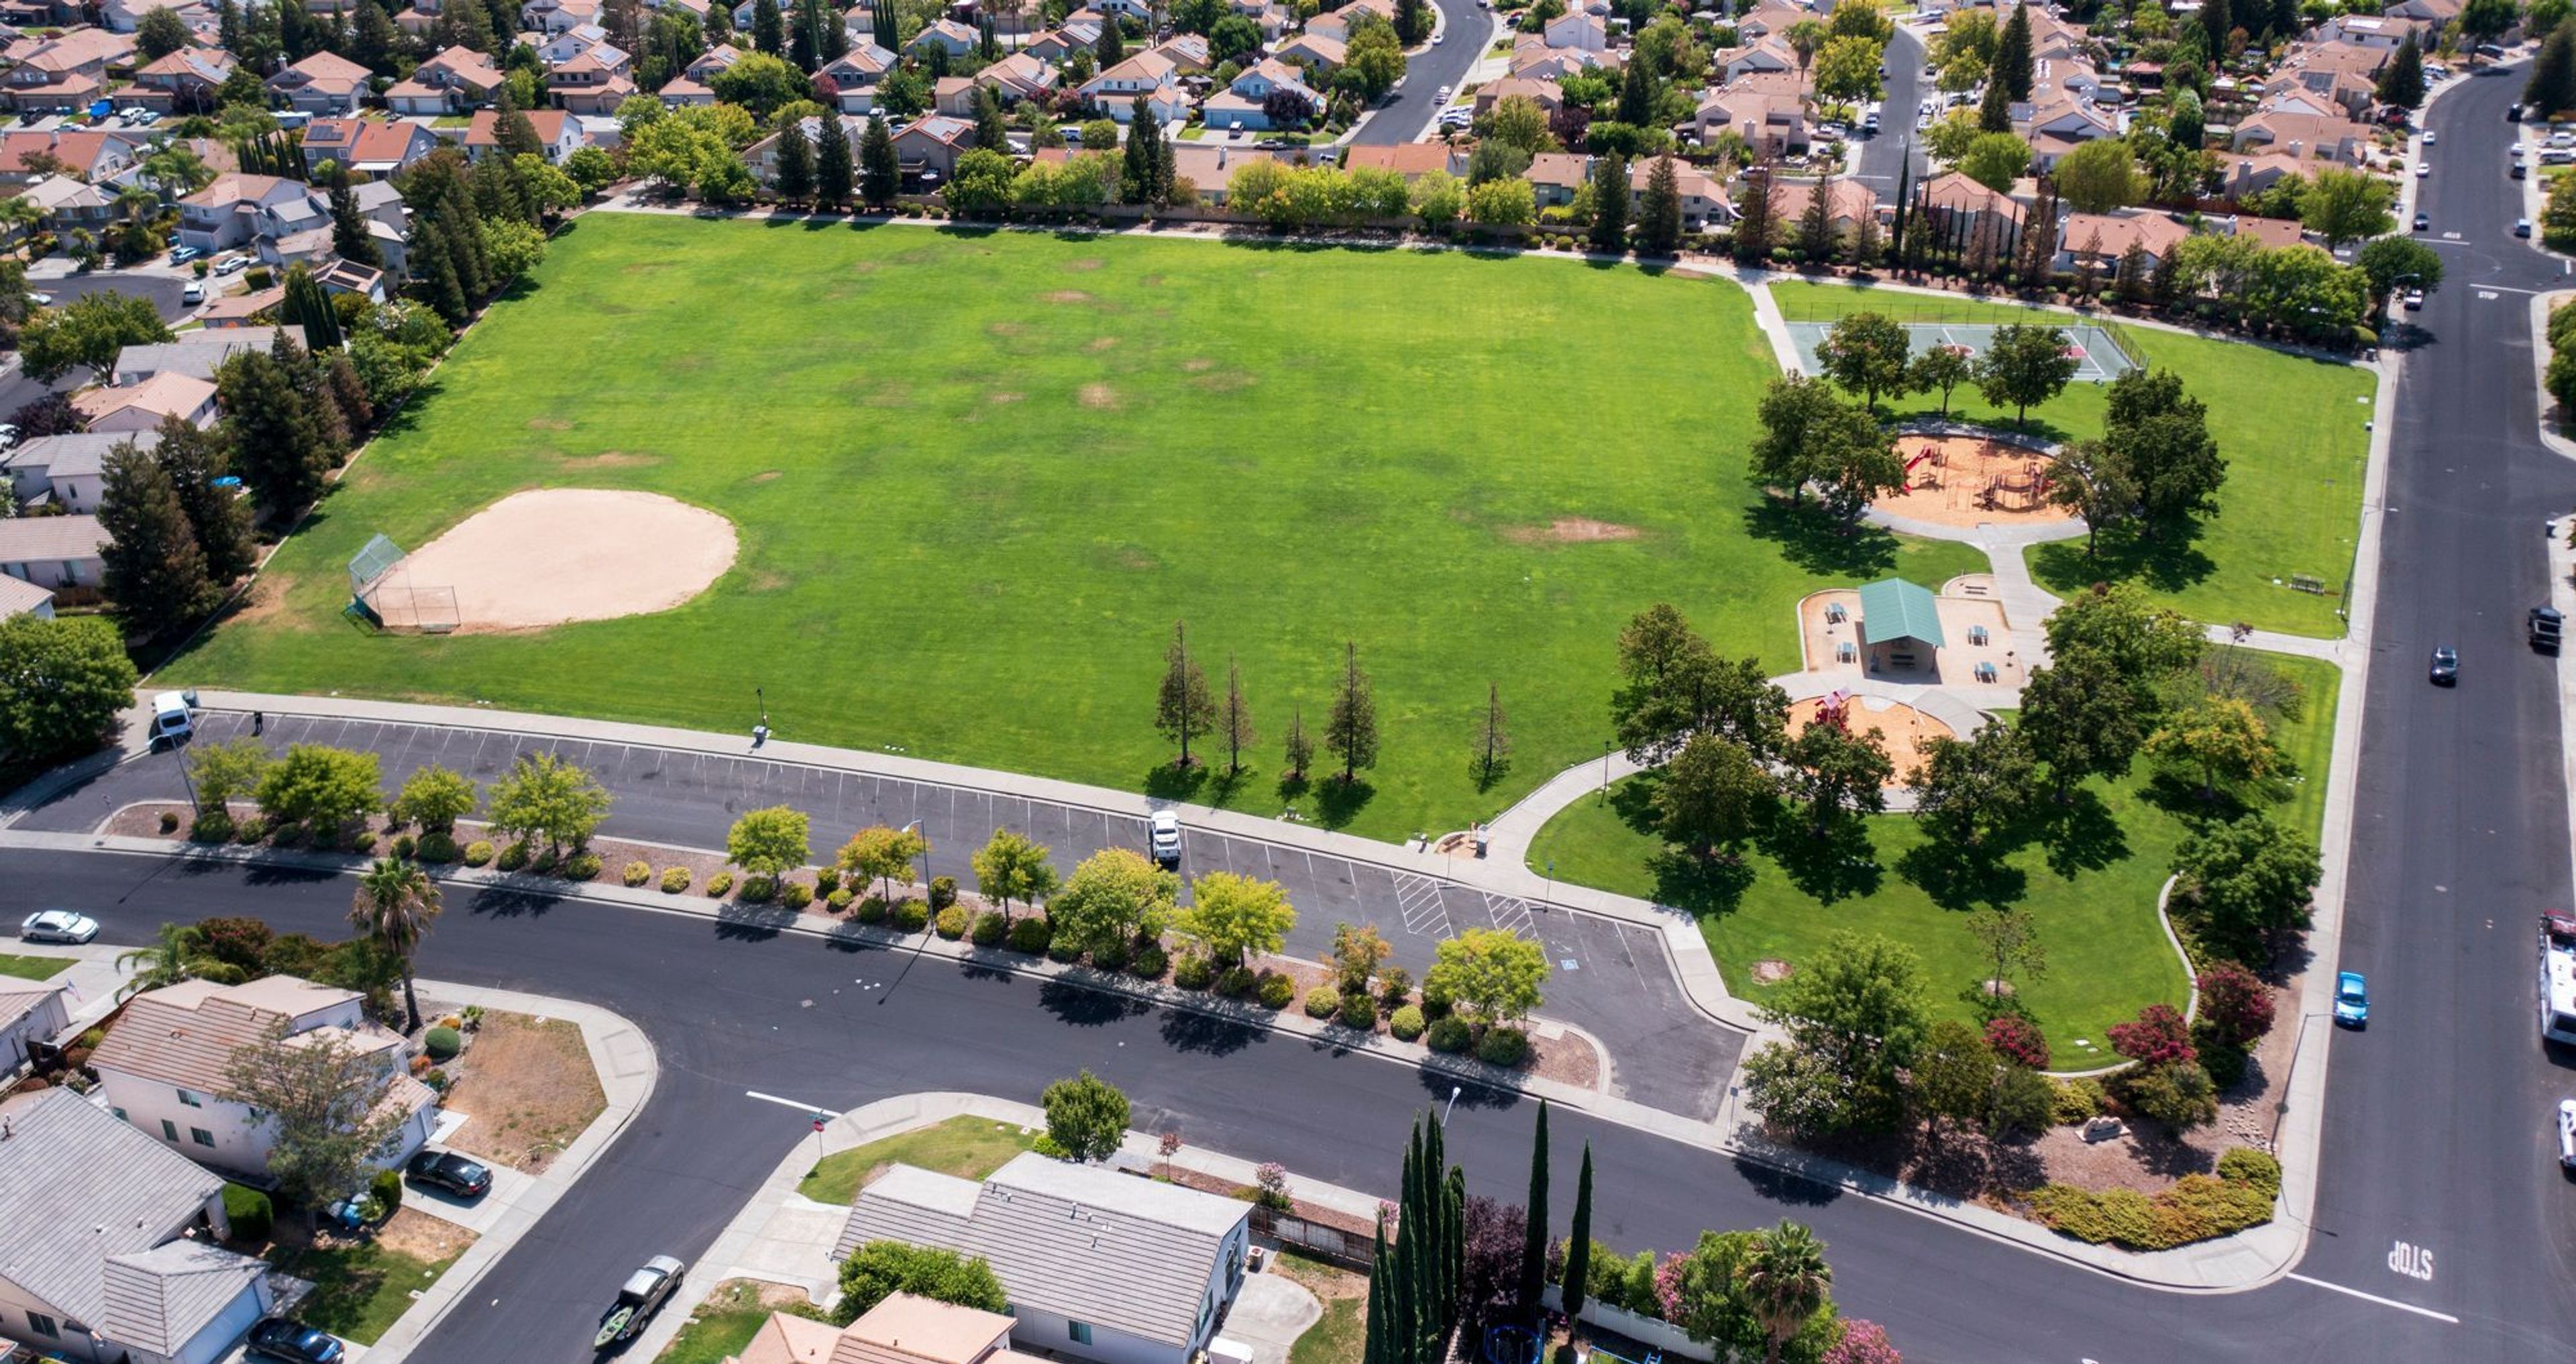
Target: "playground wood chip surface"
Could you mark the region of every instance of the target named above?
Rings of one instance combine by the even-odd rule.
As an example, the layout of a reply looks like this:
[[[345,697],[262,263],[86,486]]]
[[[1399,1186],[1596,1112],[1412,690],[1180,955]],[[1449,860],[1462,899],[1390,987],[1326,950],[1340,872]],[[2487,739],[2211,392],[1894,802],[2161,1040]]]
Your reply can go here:
[[[1903,436],[1896,441],[1899,454],[1908,464],[1909,485],[1903,492],[1877,499],[1872,505],[1882,512],[1932,524],[1967,526],[1989,523],[2025,524],[2069,521],[2073,511],[2047,502],[2049,455],[2035,449],[1989,438]]]

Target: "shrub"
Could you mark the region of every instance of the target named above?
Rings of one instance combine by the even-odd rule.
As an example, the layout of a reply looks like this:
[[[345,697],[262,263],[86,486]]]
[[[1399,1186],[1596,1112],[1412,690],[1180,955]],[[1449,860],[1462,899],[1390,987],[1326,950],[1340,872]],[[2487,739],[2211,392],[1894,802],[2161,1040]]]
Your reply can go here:
[[[2046,1070],[2050,1057],[2049,1045],[2039,1028],[2027,1019],[2015,1014],[2004,1014],[1990,1020],[1985,1027],[1985,1039],[1999,1058],[2032,1070]]]
[[[1052,939],[1052,927],[1050,921],[1040,916],[1025,916],[1010,922],[1007,932],[1008,947],[1012,950],[1030,955],[1039,955],[1046,951]]]
[[[953,904],[940,910],[936,916],[936,931],[941,938],[953,941],[963,938],[968,928],[968,917],[964,909]]]
[[[663,869],[660,879],[660,888],[664,893],[675,894],[685,891],[693,880],[691,871],[687,866],[675,866]]]
[[[1070,937],[1057,936],[1052,939],[1045,954],[1050,960],[1060,964],[1071,964],[1081,961],[1085,950],[1078,941]]]
[[[1529,1057],[1530,1045],[1527,1033],[1517,1028],[1497,1026],[1489,1029],[1477,1045],[1476,1052],[1478,1059],[1488,1064],[1508,1068],[1521,1066]]]
[[[531,848],[525,861],[527,869],[538,874],[545,874],[554,871],[558,863],[563,860],[563,854],[551,848]]]
[[[828,898],[834,891],[840,888],[841,874],[837,867],[823,867],[816,872],[815,890],[817,894]]]
[[[1158,942],[1147,942],[1134,948],[1130,954],[1127,969],[1130,974],[1149,980],[1160,980],[1170,968],[1170,958]]]
[[[442,1063],[454,1057],[461,1051],[463,1044],[461,1033],[455,1028],[444,1026],[433,1026],[424,1036],[424,1052],[435,1062]]]
[[[812,888],[800,882],[788,882],[780,888],[779,899],[783,906],[792,910],[802,911],[811,905],[814,895]]]
[[[2079,1124],[2101,1115],[2106,1107],[2107,1097],[2102,1085],[2096,1080],[2089,1078],[2055,1080],[2055,1121],[2062,1125]]]
[[[1041,1133],[1035,1139],[1031,1147],[1036,1153],[1051,1159],[1066,1160],[1071,1158],[1069,1151],[1047,1134]]]
[[[495,855],[494,847],[488,840],[475,840],[464,851],[463,859],[466,865],[479,868],[493,862]]]
[[[622,883],[628,887],[642,887],[653,877],[653,869],[649,863],[640,859],[627,863],[622,872]]]
[[[441,831],[422,834],[417,841],[417,853],[419,860],[429,863],[451,863],[459,860],[462,854],[456,841],[450,834]]]
[[[377,1205],[387,1217],[400,1208],[403,1196],[403,1181],[400,1169],[388,1168],[376,1172],[370,1181],[369,1192]]]
[[[1225,969],[1217,975],[1214,986],[1215,992],[1224,998],[1241,998],[1251,993],[1257,984],[1257,978],[1248,966],[1236,965]]]
[[[1320,985],[1310,990],[1305,996],[1304,1005],[1307,1015],[1318,1020],[1329,1018],[1338,1013],[1341,1007],[1341,998],[1338,991],[1327,985]]]
[[[2135,1021],[2111,1025],[2106,1031],[2115,1052],[2148,1067],[2192,1063],[2196,1057],[2183,1016],[2170,1005],[2153,1004],[2143,1008]]]
[[[1210,985],[1216,972],[1206,957],[1192,952],[1180,957],[1174,965],[1172,979],[1175,985],[1187,990],[1204,990]]]
[[[409,1069],[415,1077],[425,1074],[431,1067],[432,1063],[426,1055],[414,1055],[410,1060]]]
[[[198,815],[191,826],[189,836],[192,840],[209,843],[222,843],[233,837],[235,830],[235,822],[228,812],[217,810]]]
[[[1384,1009],[1391,1011],[1405,1005],[1411,996],[1413,982],[1410,973],[1402,967],[1388,967],[1380,972],[1377,979],[1378,997]]]
[[[2281,1182],[2281,1165],[2275,1156],[2253,1148],[2233,1147],[2222,1154],[2217,1163],[2216,1170],[2219,1178],[2233,1182],[2242,1182],[2261,1189],[2267,1197],[2277,1197]]]
[[[2274,1024],[2275,1001],[2271,990],[2249,970],[2233,962],[2217,962],[2201,972],[2196,985],[2199,998],[2198,1027],[2206,1029],[2223,1047],[2247,1048],[2267,1034]]]
[[[443,1097],[449,1090],[451,1082],[445,1071],[437,1067],[433,1067],[421,1077],[424,1083]]]
[[[1340,1006],[1340,1021],[1344,1026],[1363,1031],[1374,1031],[1378,1013],[1376,1001],[1363,992],[1351,994],[1343,999]]]
[[[1472,1030],[1465,1021],[1452,1016],[1444,1015],[1428,1024],[1428,1045],[1435,1051],[1450,1054],[1464,1053],[1474,1041]]]
[[[398,859],[410,860],[415,858],[418,850],[418,843],[414,836],[406,833],[395,836],[390,845],[391,854]]]
[[[887,905],[883,897],[871,896],[860,901],[856,913],[856,918],[861,924],[874,925],[883,923],[888,917]]]
[[[853,893],[848,887],[836,887],[827,893],[825,901],[828,910],[835,915],[847,912],[856,899]]]
[[[1297,999],[1294,979],[1280,972],[1263,972],[1255,980],[1254,993],[1262,1007],[1276,1011],[1286,1009]]]
[[[1000,913],[988,911],[975,919],[970,934],[970,939],[976,947],[989,948],[999,946],[1009,934],[1010,925]]]
[[[273,825],[264,815],[253,814],[241,818],[235,825],[234,837],[237,842],[246,845],[255,845],[267,838]]]
[[[588,881],[596,879],[603,870],[603,859],[597,852],[583,851],[564,859],[558,873],[566,879],[577,881]]]
[[[158,817],[158,827],[160,832],[166,835],[175,832],[179,826],[180,818],[177,812],[164,810]]]
[[[921,932],[929,923],[929,909],[924,901],[907,898],[895,904],[891,912],[892,923],[900,932]]]
[[[705,894],[711,898],[722,898],[733,889],[733,877],[730,872],[720,870],[710,877],[705,886]]]
[[[2152,1198],[2125,1189],[2096,1194],[2054,1182],[2030,1193],[2028,1200],[2039,1221],[2062,1233],[2087,1242],[2112,1244],[2135,1250],[2162,1250],[2237,1232],[2269,1221],[2278,1183],[2265,1181],[2266,1174],[2277,1180],[2277,1161],[2266,1167],[2241,1160],[2236,1175],[2228,1175],[2226,1157],[2222,1157],[2222,1175],[2189,1174]],[[2227,1154],[2270,1159],[2240,1148]]]
[[[501,852],[496,862],[498,869],[506,873],[520,871],[529,864],[531,849],[525,841],[513,843]]]
[[[2249,1064],[2248,1052],[2238,1047],[2225,1044],[2207,1023],[2194,1025],[2193,1036],[2201,1067],[2219,1091],[2231,1090],[2245,1079]]]
[[[746,875],[742,880],[738,898],[745,903],[759,904],[768,902],[776,896],[778,885],[776,878],[763,875]]]
[[[266,1242],[273,1224],[273,1206],[268,1194],[237,1184],[226,1183],[222,1192],[225,1213],[235,1240],[248,1245]]]
[[[1436,1022],[1450,1015],[1452,1002],[1447,991],[1426,980],[1421,993],[1421,1006],[1426,1019]]]
[[[959,889],[954,878],[947,876],[933,877],[929,885],[930,904],[934,910],[943,910],[956,903]]]
[[[1123,939],[1113,937],[1093,946],[1090,952],[1091,965],[1106,971],[1118,971],[1124,969],[1130,957],[1130,948]]]
[[[2175,1063],[2134,1067],[2115,1078],[2121,1099],[2141,1115],[2181,1130],[2215,1121],[2218,1106],[2214,1084],[2208,1072],[2196,1063]]]
[[[371,853],[377,842],[377,834],[372,831],[361,830],[350,838],[349,846],[352,851],[362,855]]]

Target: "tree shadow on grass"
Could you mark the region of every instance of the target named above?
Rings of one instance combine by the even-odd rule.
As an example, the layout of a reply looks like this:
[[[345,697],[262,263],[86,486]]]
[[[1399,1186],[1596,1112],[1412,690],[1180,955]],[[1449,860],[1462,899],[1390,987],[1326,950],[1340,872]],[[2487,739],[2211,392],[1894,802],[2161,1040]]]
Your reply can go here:
[[[1751,864],[1740,858],[1701,858],[1669,848],[1648,858],[1647,869],[1654,878],[1656,902],[1703,916],[1732,914],[1757,876]]]
[[[1375,794],[1375,787],[1362,777],[1345,782],[1337,773],[1314,784],[1318,823],[1329,829],[1343,828],[1362,811]]]
[[[2067,802],[2042,801],[2034,813],[2035,825],[2031,834],[2045,851],[2050,871],[2069,880],[2080,872],[2104,870],[2132,856],[2124,832],[2106,802],[2095,791],[2078,788]]]
[[[2205,791],[2197,775],[2179,770],[2168,769],[2155,773],[2140,790],[2141,799],[2187,823],[2231,821],[2249,812],[2249,805],[2223,787],[2215,792]]]
[[[2032,575],[2039,585],[2062,597],[2072,597],[2098,582],[2138,581],[2157,591],[2175,592],[2202,582],[2215,573],[2215,563],[2197,547],[2199,524],[2194,519],[2161,539],[2149,539],[2133,525],[2114,526],[2099,533],[2096,555],[2087,558],[2082,538],[2045,543],[2029,556]]]
[[[1194,800],[1208,779],[1208,770],[1205,764],[1194,764],[1184,769],[1176,761],[1159,764],[1146,773],[1143,785],[1145,793],[1152,798],[1164,800]]]
[[[1894,571],[1900,543],[1892,532],[1867,524],[1844,526],[1811,500],[1797,506],[1767,495],[1744,512],[1745,530],[1756,538],[1774,542],[1790,562],[1809,574],[1847,579],[1875,578]]]
[[[1884,879],[1866,824],[1854,819],[1839,820],[1820,835],[1804,815],[1793,812],[1782,817],[1764,842],[1764,849],[1801,893],[1823,904],[1875,894]]]
[[[2028,874],[2006,860],[2011,847],[1999,845],[1975,847],[1945,839],[1926,839],[1898,859],[1897,870],[1902,877],[1924,891],[1937,906],[1950,910],[1970,910],[1982,905],[1999,907],[2018,902],[2028,894]]]

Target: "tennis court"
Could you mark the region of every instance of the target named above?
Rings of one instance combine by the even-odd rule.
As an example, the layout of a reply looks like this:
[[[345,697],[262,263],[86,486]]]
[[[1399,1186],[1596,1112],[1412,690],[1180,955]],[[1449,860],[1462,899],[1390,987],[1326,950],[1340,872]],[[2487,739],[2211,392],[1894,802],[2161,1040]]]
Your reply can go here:
[[[2138,366],[2107,329],[2088,323],[2063,327],[2070,337],[2070,350],[2079,362],[2072,382],[2104,383]],[[1940,344],[1961,349],[1972,355],[1981,354],[2000,324],[1917,322],[1902,324],[1908,332],[1912,353],[1919,355]],[[1816,349],[1830,332],[1832,323],[1791,321],[1786,324],[1797,351],[1802,372],[1812,375],[1822,373]]]

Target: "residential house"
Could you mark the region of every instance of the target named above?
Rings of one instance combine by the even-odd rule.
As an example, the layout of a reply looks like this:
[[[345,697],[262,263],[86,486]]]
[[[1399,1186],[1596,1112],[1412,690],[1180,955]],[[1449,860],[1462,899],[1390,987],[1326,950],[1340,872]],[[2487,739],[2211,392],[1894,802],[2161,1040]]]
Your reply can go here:
[[[1548,22],[1542,32],[1543,43],[1550,49],[1571,49],[1597,53],[1607,52],[1609,46],[1607,26],[1602,17],[1586,9],[1574,9]]]
[[[525,115],[537,137],[542,157],[550,163],[558,164],[583,145],[582,128],[576,116],[564,110],[533,110]],[[476,161],[499,150],[498,133],[499,114],[494,110],[480,110],[473,114],[460,147],[469,161]]]
[[[116,217],[115,203],[106,190],[66,175],[49,175],[30,184],[17,196],[41,210],[43,227],[58,233],[76,229],[98,232],[104,230]]]
[[[1917,202],[1939,241],[1966,240],[1968,234],[1989,226],[2006,233],[2016,232],[2025,215],[2019,202],[1953,170],[1921,184]]]
[[[639,92],[629,72],[631,59],[627,53],[603,42],[553,67],[547,74],[546,90],[560,109],[577,114],[612,115],[623,101]]]
[[[193,979],[137,994],[128,1001],[121,1019],[92,1053],[91,1067],[100,1077],[99,1089],[120,1118],[149,1137],[204,1164],[253,1175],[265,1172],[274,1135],[271,1117],[227,1096],[235,1055],[276,1035],[333,1039],[375,1060],[384,1094],[378,1103],[400,1115],[400,1127],[376,1158],[379,1165],[396,1165],[427,1141],[438,1115],[436,1096],[405,1070],[406,1047],[402,1036],[365,1020],[361,994],[280,974],[233,986]]]
[[[0,574],[47,588],[82,587],[95,589],[102,582],[103,572],[99,551],[111,538],[94,514],[0,518]]]
[[[1302,66],[1312,73],[1310,82],[1326,81],[1347,63],[1347,44],[1341,40],[1314,33],[1310,30],[1277,46],[1274,53],[1277,58]]]
[[[1674,159],[1677,194],[1685,227],[1695,231],[1730,220],[1733,216],[1732,204],[1716,181],[1697,166]],[[1629,163],[1630,208],[1632,216],[1642,209],[1643,195],[1660,160],[1640,156]],[[1774,208],[1780,208],[1779,195],[1774,195]]]
[[[1147,49],[1170,60],[1178,72],[1184,76],[1208,74],[1212,69],[1211,54],[1207,39],[1197,34],[1179,33]]]
[[[267,351],[281,331],[300,346],[307,340],[299,326],[245,328],[177,333],[171,342],[126,346],[120,351],[109,376],[110,385],[120,387],[139,384],[163,373],[176,373],[212,382],[223,364],[235,356],[252,350]],[[149,432],[135,437],[105,437],[89,434],[48,437],[26,442],[30,448],[56,442],[105,442],[97,447],[96,456],[102,457],[115,442],[131,438],[147,450],[157,446],[158,434]]]
[[[1480,115],[1488,113],[1504,99],[1518,97],[1530,99],[1551,116],[1557,113],[1564,104],[1562,88],[1558,82],[1522,76],[1507,76],[1481,85],[1475,93],[1474,111]]]
[[[2248,237],[2259,242],[2265,247],[2275,249],[2302,244],[2304,240],[2302,224],[2295,220],[2246,215],[2238,215],[2228,219],[2214,220],[2224,225],[2231,235]]]
[[[980,1183],[898,1164],[860,1192],[845,1223],[835,1258],[876,1240],[893,1240],[980,1256],[990,1264],[1009,1299],[1015,1340],[1057,1355],[1114,1364],[1185,1364],[1211,1341],[1242,1283],[1249,1246],[1249,1208],[1223,1196],[1030,1153],[1018,1156]]]
[[[944,48],[952,60],[968,57],[980,43],[980,35],[975,29],[953,19],[943,18],[924,27],[906,47],[906,53],[918,57],[925,56],[932,47]]]
[[[2316,30],[2316,35],[2324,41],[2347,44],[2391,52],[2401,46],[2406,35],[2414,30],[2415,26],[2384,11],[2381,15],[2350,13],[2338,15]]]
[[[198,319],[208,330],[221,330],[266,325],[261,319],[265,314],[273,323],[275,311],[283,302],[284,290],[282,285],[273,285],[267,289],[225,295],[211,300],[198,310]]]
[[[54,619],[54,594],[51,589],[0,574],[0,621],[19,615],[29,615],[39,619]]]
[[[2034,161],[2041,171],[2050,170],[2067,152],[2087,141],[2118,136],[2117,120],[2098,111],[2090,99],[2062,89],[2052,98],[2040,100],[2036,89],[2034,103],[2014,106],[2016,131],[2032,145]]]
[[[0,1075],[9,1075],[30,1062],[32,1045],[50,1042],[70,1028],[64,986],[23,979],[0,979]],[[0,578],[0,620],[16,614],[40,611],[48,618],[51,614],[51,593],[11,578]]]
[[[1167,143],[1172,149],[1176,179],[1185,180],[1195,187],[1198,202],[1216,208],[1224,208],[1230,196],[1230,182],[1235,171],[1251,161],[1283,161],[1271,152],[1234,146],[1221,142],[1175,141]]]
[[[1025,99],[1047,95],[1055,89],[1060,75],[1055,67],[1024,52],[1008,55],[978,71],[974,77],[975,82],[993,88],[1004,107],[1014,107]]]
[[[53,506],[74,513],[94,513],[102,496],[103,460],[116,445],[130,440],[147,451],[158,447],[158,433],[146,432],[137,435],[76,433],[30,438],[0,458],[0,470],[6,470],[10,494],[24,507]],[[146,348],[128,347],[127,353]]]
[[[134,83],[119,95],[127,103],[168,113],[212,112],[217,105],[216,92],[238,67],[234,57],[220,48],[187,47],[176,50],[135,70]]]
[[[1543,208],[1569,205],[1590,176],[1590,158],[1582,153],[1543,152],[1535,155],[1525,175],[1532,185],[1537,206]]]
[[[1269,130],[1276,126],[1269,114],[1269,100],[1282,91],[1304,101],[1310,119],[1326,107],[1324,97],[1305,82],[1303,70],[1276,58],[1264,58],[1239,74],[1226,90],[1210,96],[1201,105],[1204,126],[1215,129]]]
[[[314,279],[330,294],[350,293],[362,296],[372,303],[382,304],[390,298],[387,270],[364,266],[342,258],[333,257],[314,272]],[[386,259],[392,268],[400,268],[394,256],[388,255]]]
[[[192,0],[104,0],[98,10],[101,22],[111,33],[130,34],[137,32],[143,18],[154,8],[170,8],[192,32],[202,32],[219,27],[210,7]]]
[[[2060,271],[2076,271],[2088,263],[2108,279],[2133,244],[2144,250],[2148,268],[2153,269],[2169,257],[2176,246],[2191,235],[2190,229],[2165,213],[2141,210],[2128,210],[2111,214],[2069,213],[2062,219],[2055,268]]]
[[[96,388],[76,394],[70,402],[90,433],[143,433],[156,431],[167,418],[175,417],[199,429],[210,425],[218,415],[216,384],[184,374],[164,372],[133,386]]]
[[[1466,174],[1466,153],[1436,141],[1383,146],[1357,146],[1347,149],[1344,160],[1345,169],[1377,168],[1396,171],[1410,184],[1429,172],[1442,171],[1463,180]]]
[[[1825,183],[1828,228],[1841,240],[1849,240],[1864,219],[1883,223],[1887,215],[1881,210],[1876,193],[1865,183],[1850,177],[1837,177]],[[1800,219],[1810,209],[1817,181],[1781,178],[1773,186],[1773,208],[1783,219]]]
[[[18,110],[80,109],[105,94],[110,71],[131,66],[135,47],[133,38],[98,28],[72,28],[50,38],[27,38],[11,45],[6,57],[14,63],[0,80],[0,86]]]
[[[93,183],[105,182],[139,161],[147,145],[141,133],[60,129],[56,130],[12,130],[0,134],[0,184],[26,184],[55,173],[67,173]]]
[[[1565,76],[1611,65],[1604,55],[1579,49],[1548,49],[1539,35],[1520,35],[1506,66],[1509,75],[1556,82]]]
[[[416,67],[410,78],[386,90],[387,105],[397,114],[434,116],[459,113],[487,102],[504,78],[487,55],[456,45]]]
[[[2310,173],[2317,164],[2353,167],[2362,165],[2372,143],[2372,130],[2366,125],[2338,115],[2292,112],[2275,107],[2267,100],[2250,116],[2237,123],[2230,148],[2238,153],[2271,152],[2305,163],[2301,173]]]
[[[295,110],[316,117],[354,117],[359,111],[362,97],[369,88],[372,73],[357,63],[329,52],[319,52],[286,67],[267,80],[268,88]]]
[[[843,56],[824,66],[820,74],[833,92],[832,104],[845,114],[864,115],[874,111],[877,88],[884,77],[898,65],[896,53],[870,42],[861,42],[853,45]]]
[[[1795,92],[1783,92],[1748,83],[1743,86],[1714,90],[1695,112],[1695,138],[1705,146],[1723,132],[1734,132],[1756,156],[1772,158],[1803,155],[1812,141],[1803,102]]]
[[[1800,69],[1795,52],[1783,38],[1774,37],[1761,39],[1746,45],[1719,51],[1713,57],[1714,68],[1721,85],[1731,85],[1749,76],[1764,75],[1785,75],[1797,79]]]
[[[2298,92],[2330,103],[2334,110],[2356,120],[2368,118],[2377,100],[2377,77],[2390,58],[2389,50],[2354,43],[2328,42],[2313,44],[2296,44],[2265,80],[2262,89],[2266,99]]]
[[[1011,1350],[1013,1318],[900,1292],[889,1295],[845,1328],[783,1312],[773,1313],[730,1364],[954,1364],[1042,1364],[1038,1357]]]
[[[1051,65],[1060,65],[1079,51],[1095,51],[1100,30],[1093,24],[1068,24],[1033,35],[1019,50]]]
[[[935,176],[943,181],[954,173],[957,158],[974,147],[974,124],[963,120],[940,115],[916,120],[893,135],[892,142],[904,173],[911,177]],[[861,128],[851,134],[854,146]]]
[[[1186,118],[1190,98],[1179,82],[1179,70],[1172,59],[1155,51],[1139,52],[1097,74],[1079,88],[1086,101],[1122,125],[1133,118],[1133,101],[1142,96],[1158,120],[1167,124]]]
[[[1788,26],[1804,19],[1817,17],[1812,11],[1784,0],[1761,0],[1760,4],[1739,14],[1734,25],[1740,38],[1749,41],[1784,33]]]
[[[779,145],[786,133],[782,131],[755,142],[744,151],[744,160],[756,180],[764,186],[773,186],[776,180],[776,158]],[[841,114],[840,124],[854,156],[867,126],[867,118]],[[811,147],[819,148],[821,117],[809,116],[799,121],[797,131]]]
[[[179,243],[210,253],[244,245],[260,238],[281,236],[329,221],[328,200],[301,182],[275,177],[235,172],[218,176],[203,189],[180,200]]]
[[[585,27],[596,27],[605,10],[602,0],[529,0],[521,6],[521,29],[550,37]]]
[[[305,129],[300,149],[309,173],[317,174],[326,162],[371,177],[382,178],[429,155],[439,147],[439,140],[428,126],[415,122],[335,118],[313,120]]]
[[[932,113],[969,120],[975,118],[977,85],[973,78],[966,76],[951,76],[934,79],[932,89]]]
[[[52,1088],[0,1103],[0,1336],[57,1358],[110,1364],[214,1364],[275,1302],[264,1261],[209,1244],[227,1231],[221,1177],[159,1147],[80,1095]]]
[[[1307,21],[1305,28],[1307,34],[1331,39],[1344,45],[1349,42],[1353,26],[1365,15],[1372,15],[1391,24],[1396,14],[1395,0],[1351,0],[1351,2],[1333,10],[1319,14]]]

